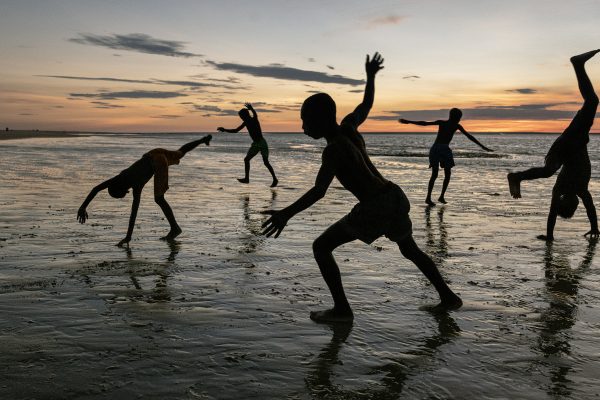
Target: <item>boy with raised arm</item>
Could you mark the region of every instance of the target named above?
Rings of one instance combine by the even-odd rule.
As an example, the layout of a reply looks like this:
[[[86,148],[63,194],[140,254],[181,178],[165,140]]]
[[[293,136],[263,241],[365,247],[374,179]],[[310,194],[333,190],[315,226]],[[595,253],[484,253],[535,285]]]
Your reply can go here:
[[[278,237],[291,217],[311,206],[324,196],[334,177],[360,201],[350,213],[331,226],[313,242],[313,250],[316,261],[333,297],[334,308],[324,311],[311,312],[310,318],[318,322],[345,322],[353,320],[353,313],[345,295],[338,266],[332,254],[333,250],[342,245],[357,239],[369,244],[382,235],[396,242],[404,256],[417,265],[437,290],[441,300],[437,307],[445,309],[457,308],[462,305],[461,299],[447,286],[432,260],[422,252],[412,238],[412,225],[409,216],[410,203],[400,187],[384,178],[372,163],[366,151],[365,141],[357,129],[366,119],[373,104],[375,75],[382,68],[383,58],[376,52],[371,60],[367,55],[365,68],[367,79],[363,102],[338,125],[336,118],[336,104],[330,96],[324,93],[315,94],[306,99],[301,110],[304,133],[315,139],[326,138],[327,144],[322,155],[322,164],[316,178],[314,186],[294,203],[273,215],[263,224],[265,235]]]
[[[148,181],[154,176],[154,201],[159,205],[170,225],[170,232],[162,240],[171,240],[178,236],[182,231],[175,219],[173,212],[164,195],[169,188],[168,181],[168,166],[179,163],[181,158],[188,152],[192,150],[202,143],[208,146],[213,136],[208,135],[203,138],[183,145],[179,150],[172,151],[159,148],[151,150],[140,159],[116,176],[105,181],[93,188],[79,209],[77,215],[78,221],[83,224],[88,218],[87,207],[99,191],[107,189],[110,196],[114,198],[123,198],[128,193],[130,188],[133,190],[133,201],[127,234],[125,238],[119,242],[118,247],[129,243],[131,239],[143,188]]]
[[[596,211],[588,187],[591,176],[591,165],[587,149],[587,145],[589,141],[589,132],[593,124],[599,100],[585,69],[585,63],[597,53],[600,49],[574,56],[570,60],[574,69],[578,84],[579,90],[584,101],[583,105],[564,132],[556,139],[545,157],[545,166],[508,174],[509,191],[513,198],[521,198],[520,181],[550,177],[562,167],[553,188],[550,210],[548,215],[546,235],[538,235],[539,239],[550,241],[554,239],[553,233],[556,221],[558,215],[567,219],[572,217],[579,203],[578,196],[582,200],[586,209],[591,228],[584,236],[589,235],[596,239],[600,234],[598,228]]]
[[[243,122],[239,127],[232,129],[228,129],[221,127],[216,128],[220,132],[236,133],[245,127],[246,127],[250,136],[253,141],[244,159],[245,171],[245,177],[237,180],[241,183],[249,184],[250,160],[260,152],[262,156],[264,164],[269,171],[273,179],[271,187],[277,186],[278,182],[273,168],[269,162],[268,158],[269,154],[269,149],[266,141],[263,136],[260,124],[256,112],[250,103],[245,103],[245,108],[241,109],[238,113]],[[249,115],[251,111],[253,115]]]
[[[486,151],[493,151],[481,143],[464,129],[459,123],[462,116],[462,111],[454,107],[450,111],[448,120],[424,121],[412,121],[404,119],[399,119],[399,122],[405,124],[413,124],[421,126],[438,125],[438,132],[434,143],[430,149],[429,154],[429,165],[432,171],[428,186],[428,192],[425,202],[432,207],[436,204],[431,200],[432,191],[439,172],[439,165],[443,168],[445,174],[441,193],[438,199],[439,202],[446,204],[445,195],[451,176],[451,170],[455,165],[452,151],[449,145],[456,131],[459,130],[469,139]]]

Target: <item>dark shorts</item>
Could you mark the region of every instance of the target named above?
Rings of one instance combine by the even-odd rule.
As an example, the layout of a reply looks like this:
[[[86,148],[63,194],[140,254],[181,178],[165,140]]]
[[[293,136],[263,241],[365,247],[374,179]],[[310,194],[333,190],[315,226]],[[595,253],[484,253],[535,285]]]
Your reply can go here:
[[[443,168],[451,168],[455,166],[453,155],[453,153],[449,145],[434,143],[430,149],[429,156],[429,167],[431,168],[439,166]]]
[[[410,204],[406,196],[400,187],[390,181],[385,189],[377,196],[367,201],[361,202],[354,206],[351,212],[338,221],[336,224],[343,224],[345,227],[356,235],[357,239],[369,244],[384,234],[391,241],[399,242],[411,236],[412,234],[412,223],[409,216]]]
[[[253,142],[247,153],[246,157],[251,158],[258,154],[260,152],[262,156],[264,159],[268,159],[269,153],[269,149],[266,141],[263,137],[259,140]]]

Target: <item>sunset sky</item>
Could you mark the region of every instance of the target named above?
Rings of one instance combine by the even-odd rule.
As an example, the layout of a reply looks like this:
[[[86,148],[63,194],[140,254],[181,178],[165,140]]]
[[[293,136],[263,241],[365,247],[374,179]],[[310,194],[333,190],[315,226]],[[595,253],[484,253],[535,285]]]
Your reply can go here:
[[[378,51],[385,57],[385,69],[377,75],[375,105],[362,131],[399,131],[432,130],[397,124],[398,116],[410,119],[439,119],[447,117],[449,107],[463,108],[465,129],[473,131],[562,131],[581,103],[568,57],[600,46],[600,1],[530,1],[524,0],[484,1],[226,1],[57,1],[1,0],[0,13],[0,127],[23,129],[140,132],[214,131],[217,126],[236,127],[239,123],[237,112],[247,100],[255,105],[265,132],[300,132],[299,106],[307,96],[322,91],[331,94],[338,103],[338,120],[362,100],[365,54]],[[589,75],[600,92],[600,56],[588,62]],[[593,131],[600,132],[597,122]]]

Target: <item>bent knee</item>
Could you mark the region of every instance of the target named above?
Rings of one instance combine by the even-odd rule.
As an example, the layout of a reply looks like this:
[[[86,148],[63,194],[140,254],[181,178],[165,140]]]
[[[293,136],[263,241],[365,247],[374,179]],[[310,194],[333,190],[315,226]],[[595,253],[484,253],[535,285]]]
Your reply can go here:
[[[164,203],[166,201],[164,197],[164,194],[159,194],[161,195],[156,194],[154,197],[154,199],[157,204]]]
[[[331,246],[328,245],[326,239],[323,238],[323,236],[319,236],[318,238],[314,240],[312,246],[313,252],[315,256],[322,254],[330,253],[332,250]]]

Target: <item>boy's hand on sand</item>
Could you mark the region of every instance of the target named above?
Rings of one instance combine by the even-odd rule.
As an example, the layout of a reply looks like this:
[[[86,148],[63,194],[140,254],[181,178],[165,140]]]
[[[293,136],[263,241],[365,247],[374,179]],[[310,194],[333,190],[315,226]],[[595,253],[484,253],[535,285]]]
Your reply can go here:
[[[262,224],[263,230],[262,234],[268,237],[274,235],[274,239],[278,237],[285,227],[289,219],[281,211],[277,212],[273,210],[269,210],[262,213],[265,214],[271,214],[270,218]]]
[[[120,247],[124,247],[122,246],[127,245],[127,248],[131,239],[130,237],[126,237],[120,241],[116,246]]]
[[[210,134],[205,137],[205,145],[208,146],[210,145],[210,141],[212,140],[212,134],[211,136]]]
[[[538,235],[537,238],[538,239],[549,242],[554,240],[554,237],[552,236],[542,235]]]
[[[84,208],[80,208],[78,211],[77,215],[77,219],[82,225],[88,219],[88,215],[86,209]]]
[[[368,77],[369,76],[373,76],[380,70],[384,68],[382,64],[384,60],[378,52],[375,52],[372,58],[370,60],[369,55],[366,56],[365,69]]]
[[[586,237],[589,235],[590,237],[590,239],[598,239],[600,236],[600,231],[596,228],[597,229],[592,229],[583,235]]]

